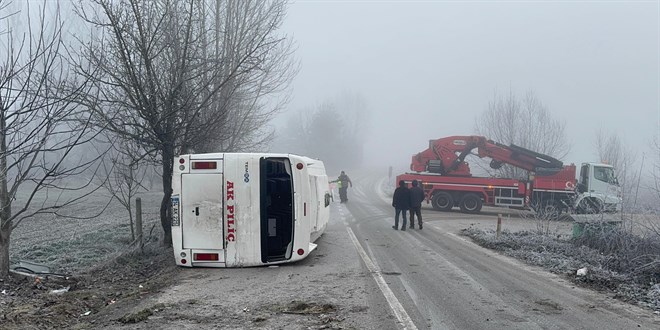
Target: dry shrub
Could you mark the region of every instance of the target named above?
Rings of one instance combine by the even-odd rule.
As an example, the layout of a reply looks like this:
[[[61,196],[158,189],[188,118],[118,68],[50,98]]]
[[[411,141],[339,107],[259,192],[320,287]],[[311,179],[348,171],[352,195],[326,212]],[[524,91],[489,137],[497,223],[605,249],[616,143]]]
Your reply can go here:
[[[660,236],[650,235],[646,232],[639,234],[633,233],[629,225],[625,223],[615,226],[611,224],[600,222],[594,222],[586,225],[582,236],[572,239],[575,246],[587,246],[610,258],[605,266],[608,270],[630,275],[631,279],[639,283],[660,283]]]
[[[658,239],[651,236],[632,235],[630,231],[611,226],[602,228],[594,227],[585,230],[585,235],[578,239],[560,235],[546,235],[530,231],[511,232],[504,230],[498,238],[493,230],[483,230],[472,227],[462,230],[463,234],[470,237],[478,244],[533,265],[540,266],[554,273],[565,275],[574,282],[601,291],[613,292],[619,299],[651,308],[660,310],[660,279]],[[576,276],[576,271],[584,267],[588,268],[588,275],[583,277]]]

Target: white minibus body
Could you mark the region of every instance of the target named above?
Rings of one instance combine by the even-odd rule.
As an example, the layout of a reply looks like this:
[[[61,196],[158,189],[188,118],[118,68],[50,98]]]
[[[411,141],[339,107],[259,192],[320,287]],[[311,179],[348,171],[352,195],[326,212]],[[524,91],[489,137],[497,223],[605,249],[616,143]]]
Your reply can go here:
[[[323,162],[306,157],[289,154],[255,153],[210,153],[182,155],[174,159],[172,206],[172,236],[176,265],[191,267],[243,267],[276,264],[296,261],[305,258],[317,246],[313,243],[324,232],[329,216],[330,191]]]

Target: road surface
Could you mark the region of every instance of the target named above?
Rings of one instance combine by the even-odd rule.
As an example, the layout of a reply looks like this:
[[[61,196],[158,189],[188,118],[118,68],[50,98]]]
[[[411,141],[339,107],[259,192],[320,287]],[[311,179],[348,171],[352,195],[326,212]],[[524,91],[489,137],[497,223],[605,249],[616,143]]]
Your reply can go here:
[[[382,328],[399,327],[414,329],[610,329],[656,328],[660,325],[651,313],[621,303],[604,295],[578,288],[561,278],[482,248],[457,234],[460,229],[471,225],[495,229],[497,216],[491,214],[474,216],[455,212],[436,212],[429,208],[423,209],[424,230],[412,229],[405,231],[393,231],[393,210],[388,197],[378,193],[383,179],[375,174],[357,180],[347,204],[340,206],[339,214],[356,238],[358,249],[365,251],[363,262],[376,270],[371,276],[377,282],[382,278],[386,284],[377,292],[372,293],[371,302],[387,298],[392,313],[397,316],[397,325],[382,324]],[[504,226],[533,229],[536,225],[532,222],[515,216],[511,218],[504,216]],[[568,230],[567,224],[553,230]]]
[[[318,241],[318,250],[301,262],[282,266],[239,269],[179,269],[176,274],[178,284],[142,301],[127,311],[117,311],[107,319],[117,319],[127,312],[138,313],[147,309],[154,312],[145,322],[122,326],[128,329],[164,328],[168,329],[396,329],[660,329],[660,318],[649,311],[625,304],[603,294],[576,287],[560,277],[526,265],[478,246],[458,234],[461,229],[471,226],[495,228],[497,216],[494,212],[477,215],[467,215],[457,212],[437,212],[425,206],[422,211],[425,220],[423,230],[396,231],[392,229],[393,213],[389,198],[382,188],[385,178],[374,173],[360,176],[354,173],[348,204],[332,203],[331,220],[325,233]],[[502,224],[506,230],[534,229],[535,223],[506,213]],[[571,230],[566,223],[551,230]],[[106,324],[109,330],[118,324]]]

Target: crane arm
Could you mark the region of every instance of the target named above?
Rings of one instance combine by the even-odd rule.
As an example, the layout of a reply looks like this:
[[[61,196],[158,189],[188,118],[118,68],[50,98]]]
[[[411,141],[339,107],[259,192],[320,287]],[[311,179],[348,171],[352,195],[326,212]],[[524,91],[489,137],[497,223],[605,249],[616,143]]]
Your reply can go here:
[[[426,171],[445,175],[462,176],[471,176],[469,165],[464,161],[466,156],[471,154],[473,150],[477,149],[476,155],[481,158],[491,158],[491,168],[498,168],[506,164],[534,172],[540,175],[551,175],[562,169],[563,163],[555,158],[532,151],[512,144],[508,146],[489,140],[482,136],[452,136],[430,141],[429,148],[413,156],[411,164],[411,170],[419,172]]]

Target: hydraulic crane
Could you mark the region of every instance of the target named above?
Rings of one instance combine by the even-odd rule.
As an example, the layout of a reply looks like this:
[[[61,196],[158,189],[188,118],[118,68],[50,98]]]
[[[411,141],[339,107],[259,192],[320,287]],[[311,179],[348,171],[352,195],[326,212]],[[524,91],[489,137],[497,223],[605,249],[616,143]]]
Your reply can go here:
[[[532,151],[512,144],[508,146],[488,139],[482,136],[451,136],[429,141],[429,148],[413,156],[411,166],[411,171],[436,173],[455,176],[471,176],[469,166],[465,159],[476,148],[478,158],[491,158],[490,167],[497,170],[505,163],[541,175],[548,175],[555,174],[562,170],[563,163],[555,158]]]
[[[508,146],[488,139],[482,136],[451,136],[429,141],[429,148],[413,156],[410,168],[413,172],[399,175],[396,181],[410,182],[414,180],[421,182],[427,197],[434,209],[448,211],[457,205],[465,213],[478,213],[483,205],[533,209],[542,215],[558,216],[563,210],[573,210],[584,213],[606,210],[619,210],[621,199],[616,192],[621,191],[616,182],[604,178],[615,178],[613,167],[605,164],[583,163],[581,168],[580,183],[576,179],[576,168],[575,164],[565,165],[558,159],[512,144]],[[481,158],[490,158],[490,168],[497,169],[506,164],[528,171],[529,176],[525,178],[508,178],[476,177],[471,174],[469,165],[464,159],[471,154]],[[576,184],[581,187],[588,186],[589,189],[576,190]]]

